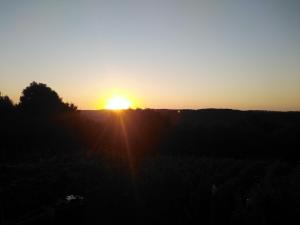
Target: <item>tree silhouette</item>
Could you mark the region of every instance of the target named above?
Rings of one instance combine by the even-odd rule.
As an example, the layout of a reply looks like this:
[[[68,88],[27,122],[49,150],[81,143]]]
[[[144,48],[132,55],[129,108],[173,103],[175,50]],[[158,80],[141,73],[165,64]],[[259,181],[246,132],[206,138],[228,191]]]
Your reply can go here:
[[[64,103],[57,93],[45,84],[41,83],[32,82],[29,86],[24,89],[20,98],[19,109],[24,112],[36,115],[48,115],[57,113],[70,112],[76,111],[77,107],[72,104]]]

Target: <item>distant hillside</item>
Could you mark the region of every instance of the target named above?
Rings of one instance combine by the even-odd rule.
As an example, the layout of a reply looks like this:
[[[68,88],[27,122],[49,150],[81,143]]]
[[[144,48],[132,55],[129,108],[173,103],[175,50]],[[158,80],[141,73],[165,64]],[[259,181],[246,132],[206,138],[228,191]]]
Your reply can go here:
[[[136,112],[142,113],[146,111],[153,111],[158,112],[168,117],[177,121],[178,123],[188,125],[197,126],[201,125],[204,126],[225,125],[223,126],[229,125],[233,123],[244,122],[249,125],[249,123],[262,123],[259,125],[266,125],[271,123],[279,125],[286,125],[290,124],[299,123],[300,117],[300,112],[287,112],[251,110],[252,111],[244,111],[228,109],[205,109],[193,110],[185,109],[181,110],[163,109],[147,109],[143,110],[128,110],[125,112]],[[80,112],[83,116],[95,121],[105,121],[113,112],[109,110],[81,110]]]
[[[299,140],[300,128],[300,112],[283,112],[261,111],[243,111],[227,109],[214,109],[184,110],[149,109],[145,110],[130,110],[122,112],[128,118],[130,118],[130,123],[135,125],[135,130],[148,130],[144,125],[143,120],[148,120],[146,115],[150,112],[161,115],[164,121],[168,124],[167,133],[162,139],[161,145],[157,146],[160,151],[175,154],[186,154],[212,156],[246,158],[251,157],[268,158],[293,159],[299,159],[300,153],[299,154],[300,144]],[[92,120],[104,123],[114,113],[106,110],[98,111],[81,111],[82,115]],[[135,131],[134,141],[140,139],[139,133]],[[152,135],[157,135],[155,131]]]
[[[81,109],[80,114],[83,116],[94,121],[99,122],[105,121],[107,117],[110,112],[106,110],[82,110]]]

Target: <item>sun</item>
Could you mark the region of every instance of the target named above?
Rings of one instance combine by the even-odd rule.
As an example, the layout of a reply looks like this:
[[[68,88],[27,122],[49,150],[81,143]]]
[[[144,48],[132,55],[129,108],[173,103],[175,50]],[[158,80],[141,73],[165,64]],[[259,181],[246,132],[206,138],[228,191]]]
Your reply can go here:
[[[124,97],[118,96],[117,97],[113,97],[109,99],[108,100],[105,106],[106,109],[113,110],[122,110],[132,108],[132,104],[130,100]]]

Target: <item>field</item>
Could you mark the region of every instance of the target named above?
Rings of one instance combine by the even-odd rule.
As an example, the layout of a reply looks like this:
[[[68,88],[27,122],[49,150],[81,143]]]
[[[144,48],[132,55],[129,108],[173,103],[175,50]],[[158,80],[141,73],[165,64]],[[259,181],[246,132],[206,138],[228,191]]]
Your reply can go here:
[[[155,224],[159,223],[172,224],[288,224],[294,224],[299,214],[300,166],[295,164],[287,164],[279,161],[273,162],[261,161],[188,157],[160,156],[162,157],[144,160],[132,175],[129,167],[123,163],[106,163],[99,159],[92,159],[66,158],[60,162],[55,159],[29,164],[1,165],[1,181],[6,184],[1,189],[2,224],[58,224],[68,223],[83,224],[116,224],[120,222],[135,224]],[[78,196],[67,202],[66,197],[71,195]]]

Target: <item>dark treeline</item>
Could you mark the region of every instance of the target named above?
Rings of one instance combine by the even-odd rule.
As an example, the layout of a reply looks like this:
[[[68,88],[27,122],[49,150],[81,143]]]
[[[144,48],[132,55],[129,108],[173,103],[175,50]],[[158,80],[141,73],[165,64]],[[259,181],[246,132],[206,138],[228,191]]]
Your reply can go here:
[[[1,139],[0,144],[0,153],[2,162],[11,161],[27,161],[38,160],[41,158],[50,157],[57,154],[64,154],[71,150],[80,146],[77,137],[79,134],[77,128],[79,124],[77,109],[73,104],[64,103],[57,93],[44,84],[33,82],[23,90],[19,104],[14,105],[8,96],[0,96],[0,122],[1,126],[0,135]]]
[[[65,103],[59,95],[45,84],[33,82],[23,90],[18,104],[14,104],[8,96],[0,96],[0,224],[170,224],[203,224],[212,225],[247,224],[251,225],[284,224],[299,224],[300,194],[299,136],[300,124],[300,112],[273,112],[206,109],[202,110],[138,110],[111,111],[107,110],[95,111],[79,111],[73,104]]]

